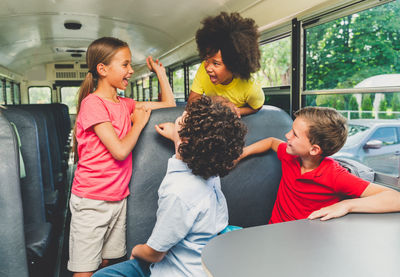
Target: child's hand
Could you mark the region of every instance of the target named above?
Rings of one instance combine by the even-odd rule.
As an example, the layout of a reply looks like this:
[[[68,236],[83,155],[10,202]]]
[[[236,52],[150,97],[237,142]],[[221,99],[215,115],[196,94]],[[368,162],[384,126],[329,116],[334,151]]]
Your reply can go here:
[[[130,261],[131,260],[135,259],[134,255],[134,251],[136,246],[133,248],[132,249],[130,257]]]
[[[350,210],[347,204],[346,205],[347,201],[345,200],[342,201],[334,204],[320,209],[311,213],[308,217],[308,219],[315,219],[320,218],[321,221],[329,220],[329,219],[341,217],[349,213]]]
[[[151,109],[144,107],[137,107],[136,109],[135,107],[134,113],[131,114],[131,120],[133,124],[141,126],[143,128],[147,123],[151,114]]]
[[[237,159],[233,161],[233,167],[236,167],[237,165],[240,161],[248,156],[248,150],[249,146],[247,146],[243,148],[243,152],[242,153]]]
[[[236,167],[239,162],[245,157],[244,155],[244,151],[237,159],[233,161],[233,167]]]
[[[171,140],[174,141],[175,137],[175,124],[171,122],[167,122],[156,125],[155,124],[155,128],[158,133],[166,138]]]
[[[237,107],[231,102],[230,101],[231,105],[230,103],[231,108],[236,114],[238,118],[242,118],[241,117],[240,109]]]
[[[146,58],[146,60],[147,66],[149,70],[157,74],[158,72],[162,72],[165,73],[165,69],[162,64],[158,59],[155,62],[151,56],[150,56]]]

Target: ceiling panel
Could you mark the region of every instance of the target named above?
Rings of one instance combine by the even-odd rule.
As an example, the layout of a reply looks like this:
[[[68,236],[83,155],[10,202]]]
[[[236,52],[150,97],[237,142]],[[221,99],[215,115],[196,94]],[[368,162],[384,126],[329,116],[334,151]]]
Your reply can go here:
[[[67,47],[76,48],[87,47],[93,40],[103,36],[114,36],[128,42],[131,48],[134,64],[143,64],[147,55],[160,56],[181,44],[193,38],[196,31],[200,25],[200,21],[206,16],[217,14],[221,11],[238,11],[257,1],[253,0],[208,0],[196,1],[180,0],[156,1],[134,0],[26,0],[1,0],[0,5],[0,64],[13,71],[22,74],[34,66],[50,62],[80,60],[84,60],[84,56],[80,58],[73,58],[68,54],[55,52],[54,47]],[[78,30],[65,30],[64,21],[76,21],[82,23],[82,28]]]

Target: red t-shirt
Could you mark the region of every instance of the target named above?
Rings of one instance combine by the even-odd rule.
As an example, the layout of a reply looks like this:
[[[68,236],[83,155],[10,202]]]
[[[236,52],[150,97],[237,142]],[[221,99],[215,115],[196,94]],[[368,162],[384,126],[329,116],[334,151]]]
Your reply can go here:
[[[136,102],[132,99],[118,97],[119,103],[111,102],[101,98],[94,94],[90,94],[82,101],[79,113],[77,117],[76,134],[79,158],[72,187],[72,193],[80,197],[109,201],[118,201],[123,199],[129,195],[129,189],[128,185],[132,174],[132,156],[131,152],[125,160],[119,161],[113,158],[111,154],[101,141],[94,131],[93,126],[99,123],[106,122],[111,122],[118,137],[121,139],[127,134],[131,127],[131,122],[130,115],[134,110]]]
[[[298,156],[288,155],[286,151],[287,143],[281,143],[278,148],[277,154],[282,164],[282,177],[280,183],[276,200],[269,223],[276,223],[307,218],[312,212],[333,204],[338,202],[346,198],[355,198],[360,196],[370,183],[350,173],[337,162],[333,159],[328,157],[324,158],[319,166],[312,171],[301,174],[301,168]]]

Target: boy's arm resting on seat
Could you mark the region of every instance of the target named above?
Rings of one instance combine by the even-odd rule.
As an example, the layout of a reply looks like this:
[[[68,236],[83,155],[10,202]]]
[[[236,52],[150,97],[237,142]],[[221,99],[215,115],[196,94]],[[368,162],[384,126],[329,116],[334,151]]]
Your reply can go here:
[[[167,252],[160,252],[155,250],[146,244],[140,244],[135,246],[132,250],[131,254],[130,259],[138,258],[144,260],[148,262],[155,263],[159,262],[163,259]]]
[[[325,207],[310,214],[308,219],[315,219],[319,218],[322,220],[326,220],[343,216],[350,212],[373,213],[395,212],[400,211],[400,192],[374,183],[370,183],[361,195],[360,198],[348,199],[339,202],[330,206]]]
[[[147,67],[151,71],[156,73],[160,86],[161,94],[161,102],[154,102],[150,101],[146,102],[137,102],[137,107],[143,106],[152,110],[157,109],[171,107],[175,107],[176,105],[175,99],[170,85],[166,73],[165,68],[159,60],[153,61],[152,57],[150,56],[146,58]]]
[[[269,151],[271,149],[277,153],[278,147],[283,141],[279,139],[272,137],[268,137],[270,138],[263,139],[252,144],[248,146],[244,147],[242,155],[240,156],[238,160],[240,160],[248,156],[258,154]]]

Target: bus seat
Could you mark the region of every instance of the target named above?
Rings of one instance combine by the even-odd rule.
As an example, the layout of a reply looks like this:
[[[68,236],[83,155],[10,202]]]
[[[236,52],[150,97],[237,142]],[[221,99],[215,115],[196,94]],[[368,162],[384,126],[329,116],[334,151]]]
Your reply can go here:
[[[37,222],[41,223],[45,221],[45,213],[42,176],[40,165],[40,157],[38,137],[38,132],[36,124],[29,113],[23,110],[12,108],[8,108],[3,111],[4,116],[11,122],[15,124],[17,128],[21,142],[21,150],[25,165],[26,177],[21,179],[21,190],[24,209],[24,223],[27,224]]]
[[[51,157],[51,151],[48,132],[48,128],[46,123],[46,119],[41,111],[36,111],[29,108],[25,108],[29,105],[18,105],[14,106],[6,106],[9,108],[14,108],[22,110],[28,112],[35,121],[37,126],[39,143],[40,157],[40,161],[42,177],[44,195],[44,199],[46,210],[46,217],[48,220],[52,220],[54,216],[57,206],[58,206],[59,196],[58,192],[55,187],[55,181],[53,175],[53,165]]]
[[[67,153],[64,153],[67,140],[68,136],[67,132],[69,132],[71,127],[68,121],[69,115],[67,106],[63,104],[57,103],[53,103],[51,104],[39,104],[34,106],[39,107],[45,111],[48,115],[51,115],[51,122],[50,123],[55,129],[58,141],[57,146],[58,144],[58,153],[61,163],[62,173],[65,169],[67,165],[65,161],[68,157]],[[65,114],[65,106],[67,109],[67,114]],[[68,116],[68,119],[63,117]],[[66,130],[69,128],[69,131]]]
[[[228,175],[222,178],[221,182],[223,191],[227,200],[229,215],[229,224],[244,227],[249,227],[267,224],[271,215],[281,177],[281,164],[273,150],[267,153],[242,160]],[[248,128],[248,133],[246,137],[246,146],[257,141],[272,136],[284,140],[286,134],[291,128],[292,124],[292,120],[287,113],[280,109],[272,106],[264,106],[260,111],[255,114],[243,117],[243,120],[246,124]]]
[[[29,113],[19,109],[9,108],[2,111],[8,120],[16,125],[19,137],[21,141],[21,151],[25,162],[26,176],[20,180],[23,210],[25,239],[28,257],[30,263],[41,260],[49,249],[52,229],[52,223],[46,222],[44,201],[43,186],[41,175],[38,139],[38,133],[36,124]]]
[[[130,186],[130,194],[128,198],[127,223],[127,246],[130,250],[134,245],[147,242],[155,223],[158,197],[157,191],[166,171],[168,159],[174,154],[174,146],[172,142],[160,136],[154,129],[154,125],[168,121],[174,122],[184,109],[183,105],[174,108],[162,109],[153,111],[150,120],[141,135],[133,152],[133,171]],[[229,224],[244,227],[267,224],[274,204],[281,175],[281,167],[275,153],[271,152],[241,161],[230,174],[221,179],[222,189],[227,199],[229,214]],[[246,137],[246,145],[267,137],[272,136],[283,139],[286,132],[291,129],[292,119],[281,109],[270,106],[264,106],[258,113],[242,117],[248,128],[248,133]]]
[[[0,170],[0,225],[0,276],[15,276],[28,277],[28,268],[25,245],[22,202],[20,188],[20,179],[18,170],[19,166],[16,137],[9,122],[0,111],[0,157],[7,162],[1,163]]]
[[[50,246],[52,242],[53,236],[52,225],[47,222],[40,224],[29,224],[24,226],[25,240],[26,244],[26,248],[28,260],[30,264],[39,264],[40,267],[42,263],[45,263],[44,258],[46,255],[50,253]]]
[[[127,201],[127,248],[130,249],[137,244],[146,242],[155,224],[158,198],[158,188],[166,172],[168,159],[174,154],[174,143],[160,136],[154,129],[154,125],[167,121],[174,122],[177,117],[181,115],[184,110],[184,106],[180,106],[173,108],[169,108],[152,111],[151,118],[142,132],[132,154],[133,166],[132,176],[130,184],[130,195]]]
[[[54,181],[56,188],[57,189],[61,187],[63,179],[62,165],[61,160],[62,160],[61,151],[57,130],[57,125],[55,120],[54,115],[49,105],[34,104],[36,105],[17,105],[25,110],[31,111],[40,114],[40,116],[44,118],[47,126],[48,138],[49,143],[50,147],[50,151],[52,166]]]
[[[62,103],[53,103],[52,106],[53,106],[55,111],[57,111],[58,116],[57,116],[60,126],[62,126],[61,131],[61,139],[62,143],[61,145],[64,149],[66,146],[69,150],[69,143],[68,139],[71,132],[71,121],[69,113],[69,109],[67,105]]]

